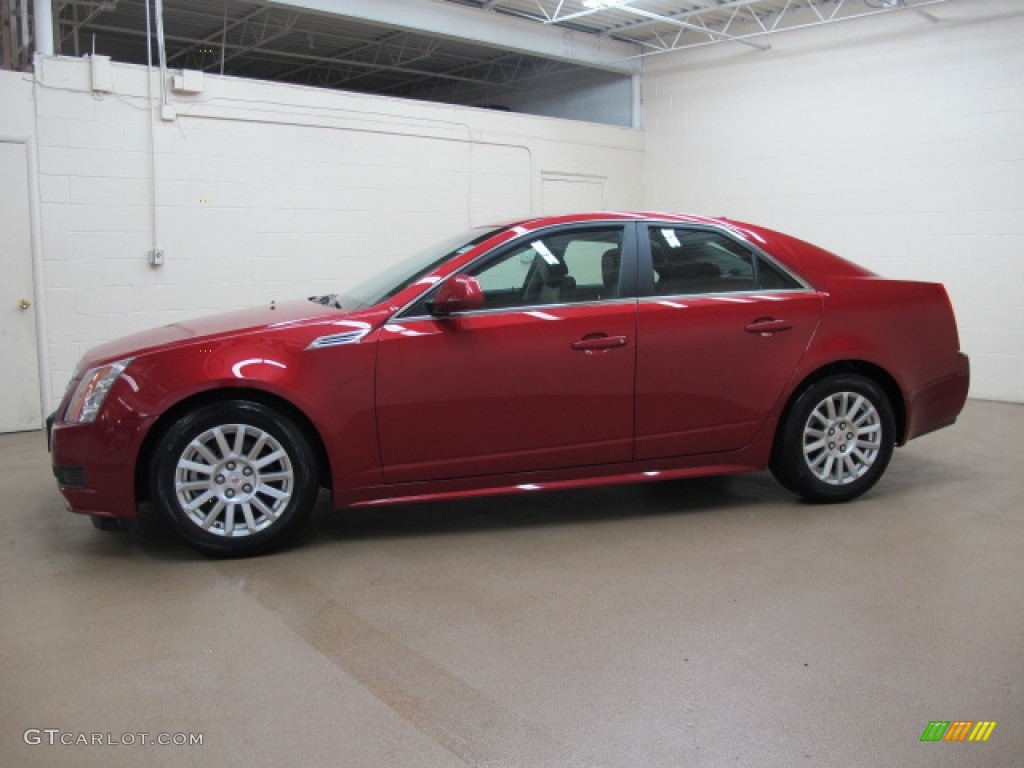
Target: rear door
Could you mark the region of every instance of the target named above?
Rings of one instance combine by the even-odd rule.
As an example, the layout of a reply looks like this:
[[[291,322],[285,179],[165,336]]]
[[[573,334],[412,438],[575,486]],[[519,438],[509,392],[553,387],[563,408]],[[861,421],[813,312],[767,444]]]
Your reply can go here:
[[[640,283],[649,295],[640,299],[638,316],[636,423],[636,459],[644,459],[736,450],[749,443],[785,389],[817,326],[822,311],[822,298],[780,267],[745,244],[711,228],[651,224],[641,229]]]
[[[636,300],[627,288],[635,274],[636,224],[615,223],[556,228],[506,244],[463,270],[481,282],[486,308],[442,318],[432,316],[424,309],[430,293],[383,328],[378,341],[377,410],[384,478],[391,483],[458,478],[628,461],[632,454],[634,431],[633,405],[636,343]]]

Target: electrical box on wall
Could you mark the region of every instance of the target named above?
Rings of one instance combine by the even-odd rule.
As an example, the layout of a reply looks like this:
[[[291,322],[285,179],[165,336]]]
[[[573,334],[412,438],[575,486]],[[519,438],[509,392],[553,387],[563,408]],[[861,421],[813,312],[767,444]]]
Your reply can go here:
[[[198,70],[189,70],[185,69],[181,74],[174,75],[172,83],[172,90],[181,93],[194,94],[202,92],[203,88],[203,72]]]
[[[114,92],[112,67],[110,57],[106,56],[93,54],[90,58],[91,66],[91,87],[94,92]]]

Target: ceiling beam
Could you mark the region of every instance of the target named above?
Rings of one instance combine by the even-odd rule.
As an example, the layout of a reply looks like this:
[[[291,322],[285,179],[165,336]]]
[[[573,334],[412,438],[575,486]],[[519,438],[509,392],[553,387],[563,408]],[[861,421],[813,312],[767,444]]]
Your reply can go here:
[[[388,0],[384,2],[368,2],[364,0],[271,0],[270,4],[354,19],[467,42],[538,57],[553,59],[624,74],[639,74],[642,69],[639,46],[570,30],[552,28],[506,15],[461,6],[453,3],[427,2],[420,0]]]
[[[754,6],[762,0],[730,0],[714,6],[703,5],[698,8],[665,13],[664,17],[678,21],[686,21],[692,18],[697,18],[715,13],[721,13],[738,8]],[[611,35],[632,31],[639,28],[651,26],[660,23],[656,20],[650,17],[643,21],[632,22],[610,27],[608,31]],[[755,6],[751,11],[757,11]],[[773,9],[770,13],[776,13]]]

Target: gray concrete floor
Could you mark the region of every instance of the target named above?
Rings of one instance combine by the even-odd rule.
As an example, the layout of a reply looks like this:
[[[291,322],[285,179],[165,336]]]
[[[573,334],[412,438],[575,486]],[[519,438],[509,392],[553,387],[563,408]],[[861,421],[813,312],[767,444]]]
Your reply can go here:
[[[438,766],[512,767],[661,766],[1019,766],[1024,764],[1024,479],[1024,407],[971,401],[959,424],[899,449],[885,479],[869,496],[852,505],[824,507],[796,503],[765,474],[335,514],[324,506],[303,547],[259,559],[219,562],[196,556],[155,519],[134,534],[105,534],[65,511],[53,483],[41,433],[0,435],[0,765],[7,766]],[[988,743],[920,743],[931,720],[996,720]],[[202,733],[202,745],[88,745],[58,743],[94,733],[109,741],[129,741],[127,734]],[[56,744],[25,744],[26,729],[58,729]]]

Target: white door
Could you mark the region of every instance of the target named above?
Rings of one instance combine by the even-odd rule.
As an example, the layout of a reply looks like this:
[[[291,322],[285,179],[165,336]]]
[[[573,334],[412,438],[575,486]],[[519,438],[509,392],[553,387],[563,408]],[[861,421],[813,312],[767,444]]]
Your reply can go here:
[[[0,277],[0,399],[0,433],[41,428],[41,416],[33,274],[32,265],[27,144],[0,141]]]
[[[544,176],[542,190],[543,196],[542,205],[544,215],[556,215],[568,213],[588,212],[604,210],[604,184],[603,179],[595,177],[563,178]]]

